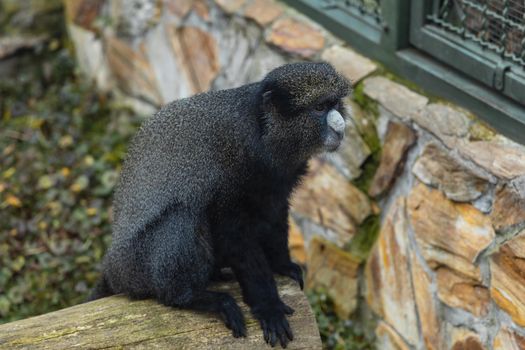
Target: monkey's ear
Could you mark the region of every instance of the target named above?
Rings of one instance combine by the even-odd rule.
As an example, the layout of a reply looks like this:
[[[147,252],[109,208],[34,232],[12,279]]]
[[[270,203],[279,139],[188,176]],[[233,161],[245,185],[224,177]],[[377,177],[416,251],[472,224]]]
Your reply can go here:
[[[265,111],[271,111],[273,106],[272,97],[272,91],[270,90],[265,92],[264,92],[262,96],[262,101],[263,107]]]

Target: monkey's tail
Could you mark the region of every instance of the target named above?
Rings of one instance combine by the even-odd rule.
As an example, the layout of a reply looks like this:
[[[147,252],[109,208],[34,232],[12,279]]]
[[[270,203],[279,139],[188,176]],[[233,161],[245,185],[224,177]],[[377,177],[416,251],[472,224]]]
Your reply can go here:
[[[108,296],[112,295],[114,294],[107,282],[103,274],[100,280],[99,280],[95,286],[90,294],[85,301],[87,302],[102,298]]]

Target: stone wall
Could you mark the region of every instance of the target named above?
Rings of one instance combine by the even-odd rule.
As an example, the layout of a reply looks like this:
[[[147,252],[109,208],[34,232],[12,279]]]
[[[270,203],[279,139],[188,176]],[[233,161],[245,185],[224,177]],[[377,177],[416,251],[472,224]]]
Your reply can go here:
[[[353,314],[359,304],[359,313],[374,318],[378,349],[525,349],[525,148],[497,134],[468,112],[442,101],[433,100],[411,90],[380,69],[375,63],[358,54],[313,22],[282,4],[268,0],[114,0],[69,0],[67,4],[68,26],[81,67],[102,90],[112,90],[140,112],[150,113],[166,102],[206,90],[229,88],[260,79],[275,66],[298,60],[327,60],[354,83],[354,95],[346,101],[355,121],[348,124],[346,141],[337,153],[320,157],[311,161],[309,174],[292,201],[290,245],[294,258],[307,266],[307,284],[309,288],[324,288],[333,299],[338,315],[344,319]]]

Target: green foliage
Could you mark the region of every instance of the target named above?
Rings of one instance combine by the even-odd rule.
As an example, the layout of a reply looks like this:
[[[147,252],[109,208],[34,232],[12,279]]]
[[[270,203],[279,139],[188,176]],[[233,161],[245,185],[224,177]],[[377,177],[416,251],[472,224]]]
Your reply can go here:
[[[372,350],[376,348],[373,345],[373,340],[367,334],[367,330],[363,328],[362,322],[351,320],[342,320],[338,318],[334,311],[333,304],[325,292],[321,290],[307,292],[308,298],[316,317],[317,322],[323,343],[323,348],[332,350]]]
[[[54,39],[40,52],[17,60],[18,66],[13,69],[13,77],[0,79],[0,187],[0,323],[50,311],[81,302],[98,277],[95,267],[102,257],[110,237],[110,200],[129,137],[135,132],[139,120],[121,107],[113,105],[109,96],[99,94],[77,74],[73,58],[62,45],[60,39]]]
[[[19,34],[26,35],[30,34],[39,35],[43,35],[59,33],[63,24],[63,4],[61,0],[2,0],[0,3],[0,34],[5,35]]]

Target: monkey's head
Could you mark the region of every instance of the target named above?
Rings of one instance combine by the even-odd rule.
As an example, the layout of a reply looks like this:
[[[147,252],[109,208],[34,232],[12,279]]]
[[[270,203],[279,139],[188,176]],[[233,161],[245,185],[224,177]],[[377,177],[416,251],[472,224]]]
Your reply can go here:
[[[344,136],[346,112],[341,99],[348,95],[351,89],[351,84],[328,63],[294,63],[282,66],[272,71],[266,76],[261,85],[262,103],[264,113],[265,131],[268,135],[268,139],[279,145],[272,145],[286,152],[292,152],[296,160],[305,161],[313,155],[323,151],[333,151],[338,148]]]

